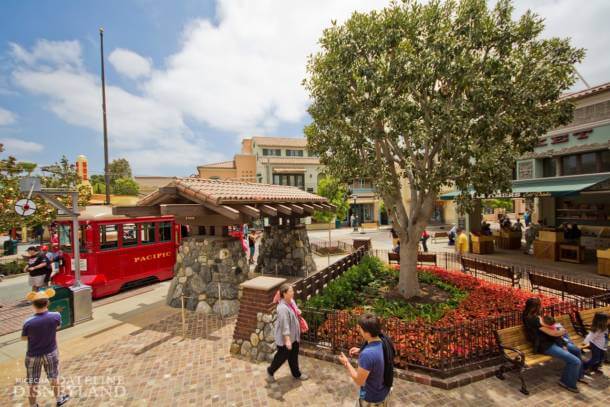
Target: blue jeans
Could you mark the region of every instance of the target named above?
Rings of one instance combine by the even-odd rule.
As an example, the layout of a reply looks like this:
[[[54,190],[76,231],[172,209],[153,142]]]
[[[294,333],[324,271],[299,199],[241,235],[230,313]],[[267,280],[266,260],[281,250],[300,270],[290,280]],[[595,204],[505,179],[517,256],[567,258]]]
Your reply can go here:
[[[565,385],[572,388],[576,388],[577,381],[584,376],[583,364],[581,360],[581,350],[573,344],[569,343],[566,350],[559,346],[554,344],[544,352],[547,355],[560,359],[566,363],[560,380]]]
[[[603,362],[605,358],[605,351],[604,351],[593,344],[590,344],[591,353],[591,358],[587,361],[585,361],[583,366],[586,371],[590,369],[594,370],[600,367]]]

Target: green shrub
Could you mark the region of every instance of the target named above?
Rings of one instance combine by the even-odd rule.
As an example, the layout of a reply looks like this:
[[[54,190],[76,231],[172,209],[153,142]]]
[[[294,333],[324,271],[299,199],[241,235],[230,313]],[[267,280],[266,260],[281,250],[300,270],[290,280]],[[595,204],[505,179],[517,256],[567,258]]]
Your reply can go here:
[[[15,260],[17,261],[12,261],[8,263],[0,264],[0,274],[7,275],[11,275],[23,273],[23,271],[26,265],[26,262],[19,260]]]

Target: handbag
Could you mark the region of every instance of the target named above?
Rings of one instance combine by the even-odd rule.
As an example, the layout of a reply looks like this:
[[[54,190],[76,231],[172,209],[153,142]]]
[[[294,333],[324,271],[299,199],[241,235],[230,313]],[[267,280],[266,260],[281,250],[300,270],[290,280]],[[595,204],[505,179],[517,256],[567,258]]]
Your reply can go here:
[[[301,312],[291,303],[287,305],[289,305],[290,306],[297,317],[299,324],[301,334],[302,333],[306,333],[309,329],[308,325],[305,319],[301,316]]]

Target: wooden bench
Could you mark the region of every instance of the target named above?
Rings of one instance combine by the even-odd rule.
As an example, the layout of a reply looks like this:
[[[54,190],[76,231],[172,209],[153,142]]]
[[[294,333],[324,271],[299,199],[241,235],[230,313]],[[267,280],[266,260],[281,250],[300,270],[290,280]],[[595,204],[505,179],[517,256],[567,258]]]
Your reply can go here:
[[[607,288],[588,285],[566,280],[563,276],[557,277],[540,274],[533,272],[528,272],[528,278],[531,284],[533,291],[543,292],[549,290],[560,291],[562,300],[564,300],[566,295],[578,296],[580,297],[589,298],[595,296],[604,295],[608,293]]]
[[[423,253],[419,252],[417,262],[420,263],[433,263],[436,267],[437,263],[437,255],[433,253]],[[394,264],[392,263],[400,264],[400,254],[393,252],[388,252],[388,264]]]
[[[448,238],[449,237],[448,232],[433,232],[432,235],[432,242],[436,244],[436,240],[440,238]]]
[[[359,226],[363,229],[378,229],[379,226],[377,222],[369,222],[367,223],[363,223]]]
[[[473,274],[476,278],[479,271],[480,272],[496,276],[510,281],[512,287],[520,287],[520,275],[514,271],[514,267],[510,266],[500,265],[486,262],[475,259],[462,256],[461,261],[463,271],[467,273],[473,270]]]
[[[532,344],[527,338],[523,325],[497,330],[495,334],[497,341],[505,361],[510,363],[514,367],[518,369],[519,378],[521,382],[521,387],[520,391],[524,394],[529,394],[523,375],[524,371],[538,365],[542,365],[552,359],[552,357],[542,354],[535,353]],[[568,332],[570,338],[578,348],[584,348],[583,338],[579,336],[571,322],[569,315],[563,315],[556,318],[556,322],[561,323]],[[504,373],[510,369],[502,363],[495,375],[501,380],[505,380]]]
[[[582,335],[586,335],[589,330],[590,330],[594,316],[597,312],[601,312],[605,313],[610,314],[610,305],[605,307],[601,307],[583,310],[579,311],[577,314],[577,319]]]

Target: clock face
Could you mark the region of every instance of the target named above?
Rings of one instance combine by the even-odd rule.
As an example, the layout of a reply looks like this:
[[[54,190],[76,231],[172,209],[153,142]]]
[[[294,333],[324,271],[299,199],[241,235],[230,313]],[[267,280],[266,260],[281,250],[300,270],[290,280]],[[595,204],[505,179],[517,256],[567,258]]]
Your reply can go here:
[[[33,214],[36,210],[36,205],[32,200],[26,199],[22,199],[18,201],[17,201],[15,205],[15,210],[18,215],[23,216],[29,216]]]

